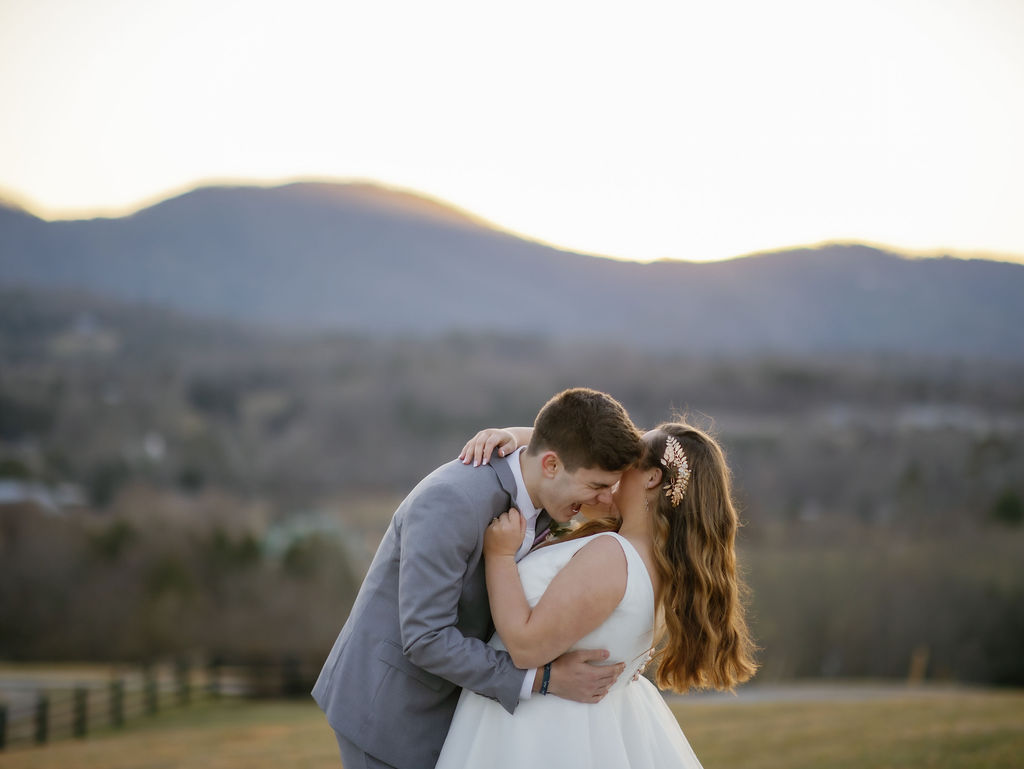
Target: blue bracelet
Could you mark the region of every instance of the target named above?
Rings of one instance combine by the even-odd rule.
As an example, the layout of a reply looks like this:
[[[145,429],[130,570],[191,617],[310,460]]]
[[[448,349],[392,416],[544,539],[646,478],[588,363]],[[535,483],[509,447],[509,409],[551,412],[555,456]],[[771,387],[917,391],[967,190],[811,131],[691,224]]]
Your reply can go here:
[[[545,695],[547,694],[550,681],[551,667],[551,663],[544,664],[542,683],[540,689],[540,694]]]

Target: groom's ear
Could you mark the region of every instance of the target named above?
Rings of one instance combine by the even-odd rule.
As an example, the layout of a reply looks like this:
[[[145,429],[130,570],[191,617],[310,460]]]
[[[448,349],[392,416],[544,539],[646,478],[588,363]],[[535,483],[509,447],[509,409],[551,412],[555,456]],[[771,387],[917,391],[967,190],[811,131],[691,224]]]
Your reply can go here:
[[[552,478],[556,475],[561,464],[560,460],[555,452],[550,450],[545,452],[541,455],[540,462],[542,471],[545,477]]]

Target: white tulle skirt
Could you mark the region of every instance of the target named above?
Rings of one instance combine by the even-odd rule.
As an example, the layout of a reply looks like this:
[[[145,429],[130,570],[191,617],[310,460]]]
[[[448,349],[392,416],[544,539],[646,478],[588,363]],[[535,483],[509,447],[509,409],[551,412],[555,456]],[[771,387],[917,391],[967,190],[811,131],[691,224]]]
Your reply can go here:
[[[621,688],[615,688],[598,704],[586,705],[536,693],[520,705],[512,716],[497,702],[464,690],[436,769],[534,769],[540,767],[556,767],[563,769],[700,769],[700,764],[673,715],[655,686],[644,677]]]

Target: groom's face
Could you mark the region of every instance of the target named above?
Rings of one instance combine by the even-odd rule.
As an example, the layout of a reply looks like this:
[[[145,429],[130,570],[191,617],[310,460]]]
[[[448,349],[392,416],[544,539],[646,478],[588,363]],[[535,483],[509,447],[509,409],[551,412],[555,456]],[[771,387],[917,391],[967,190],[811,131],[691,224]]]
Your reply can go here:
[[[571,472],[559,463],[553,467],[547,467],[543,504],[549,515],[555,520],[563,523],[568,521],[580,512],[582,505],[606,506],[611,504],[612,492],[622,473],[608,471],[598,468],[581,468]]]

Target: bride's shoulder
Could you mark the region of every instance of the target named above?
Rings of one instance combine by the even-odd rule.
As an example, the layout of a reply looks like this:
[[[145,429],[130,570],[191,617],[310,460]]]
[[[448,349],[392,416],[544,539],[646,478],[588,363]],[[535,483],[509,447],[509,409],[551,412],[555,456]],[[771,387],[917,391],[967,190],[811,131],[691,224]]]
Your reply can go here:
[[[580,546],[567,561],[564,571],[567,578],[583,586],[591,598],[607,595],[608,599],[620,600],[624,594],[628,580],[629,569],[626,554],[617,536],[611,536],[604,533],[579,538]]]
[[[563,538],[553,538],[543,545],[541,549],[549,549],[560,548],[570,551],[574,553],[600,539],[606,539],[612,542],[616,542],[622,537],[613,531],[600,531],[591,534],[571,536]]]
[[[626,557],[624,548],[620,536],[613,532],[602,532],[582,537],[578,540],[580,544],[573,558],[584,556],[608,563],[621,560],[624,567]]]

